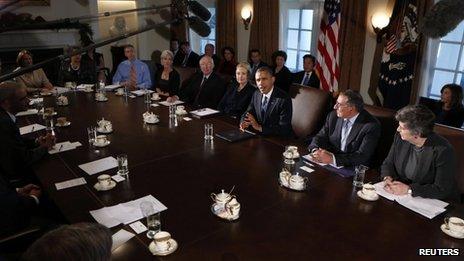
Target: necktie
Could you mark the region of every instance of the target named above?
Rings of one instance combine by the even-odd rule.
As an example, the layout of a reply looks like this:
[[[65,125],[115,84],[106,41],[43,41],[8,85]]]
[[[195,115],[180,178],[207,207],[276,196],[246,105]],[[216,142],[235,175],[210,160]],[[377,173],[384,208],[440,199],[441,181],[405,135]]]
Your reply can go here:
[[[136,86],[137,82],[137,77],[135,65],[134,63],[131,64],[130,73],[130,81],[131,85]]]
[[[310,77],[308,72],[306,73],[305,74],[305,75],[301,83],[301,85],[308,85],[309,79]]]
[[[266,96],[264,96],[264,99],[262,103],[261,110],[261,117],[264,122],[264,120],[265,114],[267,109],[268,101],[268,97]]]
[[[341,149],[344,153],[345,152],[346,146],[346,142],[348,135],[348,131],[350,127],[350,123],[351,123],[349,120],[345,119],[343,123],[341,138]]]
[[[188,56],[189,56],[187,53],[187,56],[186,54],[182,63],[182,66],[185,67],[187,66]]]
[[[199,97],[203,87],[205,84],[207,80],[207,78],[205,75],[201,83],[197,94],[194,101],[194,105],[197,106],[199,105],[198,102]]]

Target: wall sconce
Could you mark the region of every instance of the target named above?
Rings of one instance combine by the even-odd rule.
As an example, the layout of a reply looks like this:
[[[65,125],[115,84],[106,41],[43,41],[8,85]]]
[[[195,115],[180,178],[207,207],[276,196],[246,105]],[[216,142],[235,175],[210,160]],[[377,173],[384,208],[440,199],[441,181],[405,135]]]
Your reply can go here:
[[[388,26],[390,21],[390,17],[383,12],[378,12],[374,14],[371,19],[371,22],[374,32],[377,36],[377,42],[380,43],[382,39],[382,37],[385,33],[385,30],[383,30]]]
[[[252,17],[252,11],[250,7],[246,6],[242,8],[241,13],[241,17],[245,27],[245,30],[247,30],[249,29],[249,25],[251,21]]]

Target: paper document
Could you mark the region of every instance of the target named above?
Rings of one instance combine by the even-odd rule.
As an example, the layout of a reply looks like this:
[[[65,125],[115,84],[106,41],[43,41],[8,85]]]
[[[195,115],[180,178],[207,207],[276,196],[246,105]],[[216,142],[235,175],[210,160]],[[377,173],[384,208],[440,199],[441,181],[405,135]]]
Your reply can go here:
[[[165,106],[176,105],[182,104],[185,102],[178,100],[174,102],[170,102],[164,101],[158,103]]]
[[[299,168],[309,173],[313,172],[314,170],[313,169],[306,166],[302,166]]]
[[[155,91],[150,90],[146,90],[142,89],[142,90],[131,91],[131,93],[137,96],[140,96],[145,95],[146,92],[149,92],[150,94],[154,92]]]
[[[38,113],[38,110],[36,109],[28,109],[28,110],[20,112],[19,112],[15,115],[16,117],[21,116],[33,115]]]
[[[159,104],[154,103],[149,106],[153,107],[159,107]]]
[[[81,185],[86,184],[86,180],[85,179],[81,177],[82,178],[77,178],[61,182],[55,183],[57,190],[60,190],[72,187]]]
[[[102,159],[83,164],[79,165],[79,169],[80,168],[90,175],[93,175],[100,172],[117,167],[117,160],[113,157],[107,157]]]
[[[328,165],[329,164],[320,163],[313,159],[313,157],[309,154],[302,156],[302,158],[307,160],[311,162],[319,165],[322,166]]]
[[[209,108],[205,108],[201,109],[195,110],[189,112],[193,115],[200,116],[198,117],[206,116],[218,113],[220,112],[218,110],[214,110]]]
[[[61,94],[69,92],[70,90],[69,88],[61,87],[59,87],[55,86],[54,89],[55,87],[55,91],[57,94]]]
[[[22,135],[23,135],[37,131],[47,128],[45,126],[38,124],[32,124],[30,125],[29,125],[19,128],[21,136]]]
[[[114,84],[112,85],[106,85],[105,88],[107,90],[113,90],[118,88],[122,86],[118,84]]]
[[[116,249],[123,244],[128,241],[133,237],[136,235],[123,229],[120,230],[112,235],[112,239],[113,243],[112,247],[112,251]]]
[[[66,141],[64,142],[58,143],[52,148],[54,149],[48,150],[49,154],[54,154],[66,151],[72,150],[82,145],[80,142],[76,142],[72,143],[70,141]]]
[[[110,228],[116,226],[120,224],[129,224],[142,218],[144,218],[140,208],[140,203],[144,201],[148,201],[152,203],[154,207],[155,213],[163,211],[168,208],[151,195],[147,195],[147,196],[131,201],[112,206],[90,211],[90,213],[97,222]]]
[[[37,103],[43,102],[43,98],[39,97],[40,98],[31,98],[29,104],[29,105],[33,105]]]
[[[94,86],[94,84],[81,84],[77,86],[76,89],[81,90],[88,88],[93,88]]]

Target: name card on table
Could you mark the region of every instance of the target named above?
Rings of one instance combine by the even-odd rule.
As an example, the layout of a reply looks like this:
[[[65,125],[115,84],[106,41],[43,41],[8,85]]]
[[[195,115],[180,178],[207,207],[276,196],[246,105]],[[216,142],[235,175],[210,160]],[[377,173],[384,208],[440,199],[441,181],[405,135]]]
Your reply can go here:
[[[86,180],[83,178],[76,178],[74,179],[73,179],[61,182],[55,183],[57,190],[60,190],[72,187],[81,185],[86,184]]]
[[[90,213],[95,220],[99,223],[109,228],[116,226],[120,224],[129,224],[144,217],[141,211],[140,207],[140,203],[145,201],[152,202],[154,206],[155,213],[163,211],[167,209],[167,207],[151,195],[147,195],[147,196],[131,201],[112,206],[90,211]]]
[[[18,117],[21,116],[34,115],[38,113],[38,110],[36,109],[28,109],[28,110],[20,112],[19,112],[14,116]]]
[[[57,143],[52,149],[47,152],[50,154],[54,154],[66,151],[72,150],[82,145],[80,142],[75,142],[71,143],[70,141],[64,141],[66,142]]]
[[[88,174],[93,175],[100,172],[114,168],[118,166],[117,161],[114,157],[107,157],[102,159],[83,164],[79,165],[79,169],[80,168]]]
[[[22,135],[23,135],[37,131],[47,128],[45,126],[38,124],[32,124],[30,125],[29,125],[19,128],[21,136]]]

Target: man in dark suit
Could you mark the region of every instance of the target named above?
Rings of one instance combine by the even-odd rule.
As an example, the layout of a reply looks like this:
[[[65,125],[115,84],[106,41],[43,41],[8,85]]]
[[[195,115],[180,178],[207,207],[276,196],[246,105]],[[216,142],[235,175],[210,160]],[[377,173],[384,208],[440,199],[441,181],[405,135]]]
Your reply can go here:
[[[256,73],[259,68],[266,66],[268,66],[265,62],[261,61],[261,55],[259,50],[257,49],[253,49],[249,51],[249,56],[251,71],[251,79],[252,83],[256,84],[255,75]]]
[[[334,107],[335,110],[329,114],[323,127],[319,132],[312,140],[309,149],[314,160],[318,162],[335,166],[345,166],[368,165],[376,147],[380,136],[381,131],[380,122],[375,118],[363,109],[363,99],[359,94],[351,90],[344,91],[346,92],[341,92]]]
[[[303,71],[294,74],[294,83],[307,86],[316,88],[320,88],[320,81],[317,75],[314,70],[314,68],[316,60],[314,56],[307,54],[303,56]]]
[[[179,40],[174,38],[175,39],[171,39],[170,44],[170,49],[173,53],[174,54],[173,63],[174,66],[181,66],[184,59],[184,55],[180,47],[179,46]]]
[[[204,54],[200,56],[200,59],[204,56],[206,55],[212,57],[214,62],[214,71],[216,71],[217,67],[220,63],[220,59],[221,60],[217,54],[215,54],[215,47],[213,44],[209,43],[207,45],[206,43],[204,50]]]
[[[14,115],[18,112],[26,110],[28,103],[26,88],[24,86],[11,82],[4,82],[0,84],[0,172],[4,175],[6,180],[11,181],[15,180],[20,181],[31,181],[31,177],[32,171],[30,167],[32,163],[36,162],[46,154],[48,150],[54,146],[55,142],[55,137],[50,133],[35,140],[32,140],[21,137],[18,127],[16,125],[16,119]]]
[[[456,168],[456,156],[453,148],[446,139],[433,132],[435,116],[429,109],[421,105],[409,105],[398,111],[395,117],[399,124],[394,140],[388,155],[381,168],[381,175],[385,183],[385,190],[391,194],[400,195],[410,195],[414,197],[419,196],[424,198],[447,199],[455,200],[459,198],[455,180]]]
[[[189,67],[196,68],[198,67],[199,59],[200,59],[198,54],[191,50],[191,47],[189,42],[183,42],[181,45],[181,49],[183,54],[184,54],[182,63],[181,64],[182,67]]]
[[[278,88],[274,88],[274,84],[275,78],[270,68],[266,67],[260,67],[256,73],[256,80],[259,91],[257,89],[253,95],[251,101],[247,110],[242,117],[240,125],[240,129],[244,130],[250,127],[254,130],[264,135],[290,136],[292,133],[291,118],[292,120],[292,103],[290,97],[283,91]]]
[[[180,98],[186,102],[194,105],[194,107],[205,108],[209,108],[216,109],[226,90],[226,85],[223,79],[217,74],[213,72],[214,64],[213,59],[209,56],[205,55],[200,61],[200,66],[201,72],[193,76],[193,77],[189,85],[188,85],[180,91]]]

